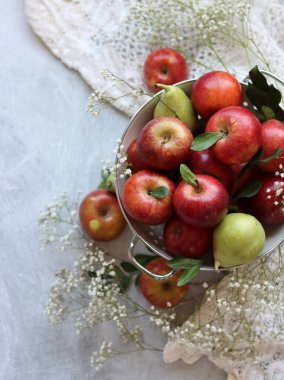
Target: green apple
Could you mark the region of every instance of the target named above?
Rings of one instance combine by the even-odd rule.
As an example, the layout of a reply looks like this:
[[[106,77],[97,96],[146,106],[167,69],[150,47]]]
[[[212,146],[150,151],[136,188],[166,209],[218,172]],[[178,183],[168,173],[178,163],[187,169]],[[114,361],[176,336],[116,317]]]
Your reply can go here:
[[[194,131],[196,127],[197,121],[196,115],[192,105],[191,101],[188,97],[183,90],[176,86],[171,85],[157,84],[157,86],[165,90],[160,97],[160,99],[155,108],[154,113],[154,118],[165,116],[170,116],[179,118],[183,122],[189,127],[191,131]]]
[[[234,213],[230,214],[227,214],[221,222],[215,229],[213,235],[213,249],[216,271],[221,266],[227,268],[238,265],[244,264],[256,258],[263,248],[265,241],[265,232],[260,222],[252,215],[241,213]]]

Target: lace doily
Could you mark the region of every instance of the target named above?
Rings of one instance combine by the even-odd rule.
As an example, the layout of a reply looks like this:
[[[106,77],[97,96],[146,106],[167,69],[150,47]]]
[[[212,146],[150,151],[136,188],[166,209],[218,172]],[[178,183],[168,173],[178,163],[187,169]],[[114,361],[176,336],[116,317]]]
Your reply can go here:
[[[228,372],[228,380],[279,380],[284,378],[284,342],[283,319],[283,306],[277,304],[272,313],[263,301],[264,295],[258,283],[249,287],[246,293],[246,299],[242,304],[242,311],[249,310],[250,330],[254,332],[256,340],[253,346],[253,356],[245,358],[247,352],[251,352],[251,345],[249,341],[249,332],[243,331],[245,326],[240,323],[242,316],[230,310],[226,311],[226,306],[218,305],[215,296],[203,303],[198,316],[200,325],[208,327],[207,323],[212,320],[212,316],[224,313],[225,317],[222,327],[224,331],[222,344],[232,348],[225,353],[217,348],[214,352],[203,347],[202,341],[193,343],[187,336],[193,317],[189,318],[177,332],[172,341],[168,342],[164,349],[164,360],[169,363],[173,362],[181,358],[185,363],[192,364],[204,355],[217,366]],[[277,248],[268,259],[265,265],[268,270],[267,283],[272,283],[272,279],[279,265],[279,252]],[[232,305],[231,299],[232,295],[226,291],[230,285],[233,274],[224,278],[218,285],[218,298],[225,300]],[[270,291],[271,299],[278,291],[282,300],[284,296],[283,285],[284,275],[282,271],[275,281]],[[238,270],[238,281],[244,284],[246,280],[241,279],[248,275],[254,277],[254,263],[249,266]],[[271,336],[276,324],[281,327],[276,339]],[[232,331],[237,331],[238,336],[232,345]],[[241,338],[247,334],[247,343]],[[216,324],[218,329],[218,321]]]
[[[149,43],[144,43],[135,36],[135,24],[131,18],[131,7],[138,1],[132,0],[103,0],[99,1],[81,0],[25,0],[27,18],[32,27],[53,53],[59,58],[70,68],[78,71],[88,84],[94,89],[104,90],[105,94],[117,98],[122,95],[121,88],[108,83],[100,77],[101,70],[107,69],[126,81],[134,84],[135,88],[143,87],[142,69],[145,58],[153,49],[161,47],[160,43],[149,37]],[[283,343],[275,343],[269,339],[269,333],[263,331],[261,340],[267,343],[255,348],[259,354],[259,359],[254,363],[247,361],[230,360],[205,351],[188,341],[184,341],[178,337],[166,345],[164,352],[164,361],[171,362],[181,358],[190,365],[203,355],[207,355],[210,360],[228,373],[228,380],[256,380],[267,379],[279,380],[284,378],[283,352],[284,348]],[[268,61],[272,71],[284,79],[284,7],[280,5],[278,1],[272,0],[268,3],[263,0],[258,0],[254,2],[251,14],[251,25],[257,45]],[[194,43],[189,44],[188,40],[182,44],[182,51],[190,64],[191,77],[197,77],[207,70],[204,66],[222,70],[220,62],[216,60],[209,49]],[[237,77],[241,80],[245,77],[252,66],[259,62],[253,57],[250,63],[245,53],[239,47],[227,42],[218,45],[218,51],[222,57],[226,57],[226,64],[235,70]],[[124,97],[113,103],[117,108],[129,115],[133,114],[143,102],[142,98],[134,100],[128,97]],[[213,306],[206,302],[202,308],[205,318]],[[163,40],[165,46],[172,47],[172,41],[167,41],[167,34],[163,33]],[[186,25],[185,32],[191,33],[190,26]],[[263,318],[269,321],[270,315],[262,315]],[[220,285],[225,287],[226,283],[222,281]],[[228,326],[235,321],[228,320]],[[251,328],[257,328],[257,320],[256,325]],[[283,309],[278,311],[283,314]],[[182,19],[178,21],[182,24]]]
[[[143,88],[142,69],[145,58],[153,49],[161,47],[161,43],[170,47],[174,44],[169,38],[167,31],[161,32],[161,40],[157,41],[149,37],[149,43],[141,42],[137,36],[135,30],[136,26],[130,11],[135,3],[149,3],[149,1],[121,0],[103,0],[99,1],[79,0],[25,0],[27,18],[32,27],[55,55],[59,58],[70,68],[77,70],[89,85],[94,89],[103,89],[107,95],[117,98],[121,95],[121,89],[115,87],[100,78],[100,72],[104,69],[108,69],[116,75],[134,84],[135,88]],[[284,16],[284,8],[276,0],[272,0],[268,3],[263,0],[256,0],[251,13],[251,24],[257,45],[270,64],[271,70],[280,77],[284,77],[284,30],[283,26]],[[190,63],[190,69],[191,77],[197,77],[207,70],[202,66],[223,69],[209,49],[190,42],[187,38],[181,45],[181,50]],[[218,44],[218,51],[222,57],[226,57],[226,64],[235,71],[240,80],[244,79],[250,68],[258,62],[253,58],[253,62],[248,62],[245,52],[237,46],[227,43]],[[128,97],[116,101],[113,105],[129,115],[134,113],[144,101],[142,98],[134,100]],[[187,24],[183,33],[189,34],[194,32]],[[184,12],[180,12],[179,24],[183,25]]]

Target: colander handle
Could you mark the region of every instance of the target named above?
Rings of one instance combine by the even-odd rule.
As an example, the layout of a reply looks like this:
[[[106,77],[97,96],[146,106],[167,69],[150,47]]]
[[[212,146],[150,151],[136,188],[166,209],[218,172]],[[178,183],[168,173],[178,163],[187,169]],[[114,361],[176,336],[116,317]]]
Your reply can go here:
[[[152,277],[157,280],[165,280],[169,278],[176,272],[175,270],[171,270],[171,271],[164,275],[159,275],[152,272],[139,263],[135,258],[134,253],[134,249],[136,245],[139,240],[138,236],[134,235],[131,241],[128,251],[128,255],[131,262],[142,272]]]

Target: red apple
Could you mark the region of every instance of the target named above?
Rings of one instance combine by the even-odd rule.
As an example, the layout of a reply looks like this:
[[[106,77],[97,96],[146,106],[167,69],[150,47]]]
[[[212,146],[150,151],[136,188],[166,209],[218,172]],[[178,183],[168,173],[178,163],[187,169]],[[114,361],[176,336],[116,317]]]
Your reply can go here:
[[[149,170],[142,170],[129,177],[124,186],[121,199],[125,210],[129,216],[130,216],[135,220],[144,224],[155,225],[161,224],[167,221],[173,215],[173,208],[172,203],[175,186],[174,182],[165,176]],[[154,190],[161,187],[166,188],[168,194],[163,197],[159,198],[152,194]]]
[[[189,288],[189,284],[178,286],[177,283],[180,273],[179,271],[171,277],[165,280],[160,281],[153,278],[143,273],[140,275],[140,279],[139,283],[141,291],[144,297],[153,305],[159,308],[166,308],[177,305],[184,299],[187,294]],[[171,269],[166,265],[166,261],[162,258],[158,258],[153,260],[145,266],[147,269],[156,274],[163,275],[168,273]]]
[[[164,236],[164,243],[167,250],[170,253],[174,256],[183,256],[191,258],[198,258],[202,256],[207,252],[211,245],[213,237],[212,234],[213,233],[212,229],[202,229],[190,226],[184,223],[179,217],[175,216],[165,224],[163,236]]]
[[[83,231],[92,239],[98,241],[110,241],[118,237],[124,228],[126,223],[118,203],[116,196],[110,191],[103,189],[98,189],[88,194],[83,200],[80,206],[79,213],[80,220]]]
[[[278,157],[273,159],[267,163],[258,164],[260,168],[266,171],[274,173],[274,172],[279,171],[279,165],[282,165],[284,168],[284,126],[283,122],[273,119],[263,122],[261,131],[262,141],[263,154],[261,158],[264,159],[273,155],[278,148],[282,148],[282,153]]]
[[[154,51],[150,54],[147,57],[144,64],[144,82],[152,92],[157,92],[161,90],[154,85],[157,83],[171,85],[184,80],[188,78],[188,69],[186,61],[183,55],[176,51],[172,49],[168,48],[163,48]]]
[[[237,164],[249,161],[259,149],[261,145],[261,124],[254,114],[246,108],[233,106],[231,107],[224,108],[214,114],[209,120],[206,126],[206,132],[223,133],[224,137],[219,140],[211,147],[211,151],[218,160],[226,164]]]
[[[223,163],[217,160],[210,150],[208,149],[201,151],[197,151],[189,150],[187,160],[187,164],[191,171],[197,174],[208,174],[220,179],[223,184],[227,187],[230,183],[232,179],[232,171],[230,167]]]
[[[189,184],[184,181],[181,181],[176,190],[174,196],[174,208],[178,216],[188,225],[198,228],[208,228],[213,227],[219,223],[227,213],[229,204],[229,195],[224,185],[218,180],[211,176],[203,174],[196,175],[197,181],[197,186]]]
[[[271,175],[267,175],[260,178],[262,183],[262,187],[258,193],[247,201],[248,207],[252,215],[253,215],[262,222],[269,224],[279,224],[284,222],[284,202],[283,198],[284,192],[284,180],[280,178]]]
[[[230,106],[240,106],[243,98],[241,86],[235,77],[226,72],[218,71],[212,71],[201,76],[194,84],[192,90],[192,102],[195,109],[204,120],[208,120],[210,116],[220,109]]]
[[[140,170],[147,169],[147,165],[142,162],[141,160],[138,156],[137,149],[137,141],[135,138],[129,146],[127,150],[127,160],[130,166],[132,173],[134,173]]]
[[[170,170],[178,168],[181,163],[184,162],[187,156],[189,148],[193,139],[192,133],[184,123],[175,117],[158,117],[147,123],[141,131],[137,139],[137,148],[138,156],[145,164],[154,169],[159,170]]]

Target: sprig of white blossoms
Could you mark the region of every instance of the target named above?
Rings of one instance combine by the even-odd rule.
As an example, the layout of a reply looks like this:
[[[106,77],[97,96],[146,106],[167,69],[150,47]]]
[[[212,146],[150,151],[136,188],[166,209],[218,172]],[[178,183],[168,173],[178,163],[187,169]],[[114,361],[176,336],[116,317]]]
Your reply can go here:
[[[207,290],[204,300],[187,322],[183,326],[172,331],[170,335],[172,339],[186,345],[191,345],[205,355],[215,355],[234,360],[258,360],[258,348],[270,341],[279,342],[284,339],[283,325],[284,321],[283,279],[284,273],[284,267],[282,255],[283,245],[276,252],[259,260],[254,264],[236,270],[219,283]],[[208,284],[204,284],[206,289]]]
[[[280,179],[277,181],[275,181],[275,186],[277,186],[277,189],[273,195],[272,195],[271,194],[271,189],[266,189],[267,196],[266,197],[267,199],[271,199],[274,195],[274,205],[280,207],[281,205],[281,209],[284,213],[284,169],[282,164],[279,164],[279,170],[277,170],[274,175]]]
[[[106,69],[101,71],[101,79],[105,80],[107,84],[111,83],[111,87],[119,87],[122,95],[115,97],[107,95],[105,91],[100,89],[96,89],[92,91],[88,98],[88,101],[86,111],[90,113],[91,115],[96,117],[99,113],[105,109],[109,108],[111,104],[113,104],[120,99],[126,97],[131,97],[134,102],[137,97],[150,95],[145,92],[142,88],[140,89],[135,88],[133,84],[117,76],[110,71]]]
[[[141,0],[132,6],[124,24],[126,29],[133,24],[134,30],[130,38],[129,44],[136,46],[148,46],[149,49],[165,46],[181,51],[191,63],[195,63],[209,69],[216,69],[207,66],[206,57],[202,60],[196,60],[195,53],[199,48],[206,47],[215,56],[217,63],[221,64],[225,70],[229,70],[226,61],[226,57],[221,54],[218,50],[217,45],[220,46],[220,42],[230,45],[236,45],[260,60],[265,66],[269,65],[267,61],[256,45],[250,23],[250,14],[252,1],[218,0],[214,0],[209,3],[193,0],[188,1],[180,0],[169,0],[166,2],[159,0],[154,2],[149,0]],[[121,36],[125,35],[125,31],[121,31]]]
[[[51,288],[46,310],[50,322],[56,325],[60,325],[69,317],[74,318],[76,331],[79,335],[85,330],[95,329],[101,324],[109,323],[116,326],[117,332],[124,344],[124,350],[119,350],[112,347],[112,343],[103,341],[100,347],[94,351],[91,357],[91,365],[99,370],[106,361],[114,357],[132,352],[148,350],[153,351],[163,351],[145,342],[140,325],[136,323],[142,318],[149,317],[164,332],[168,333],[175,323],[175,317],[174,310],[168,310],[164,313],[152,307],[148,309],[139,304],[121,289],[121,269],[118,265],[119,261],[116,257],[104,251],[93,242],[87,239],[77,224],[77,214],[75,217],[74,211],[78,212],[79,200],[69,201],[66,192],[60,197],[55,200],[41,213],[40,224],[43,228],[45,246],[54,247],[63,243],[64,250],[70,250],[75,249],[81,252],[71,269],[63,268],[56,274],[57,280]],[[77,234],[73,236],[72,224]],[[65,239],[60,239],[60,234]]]

